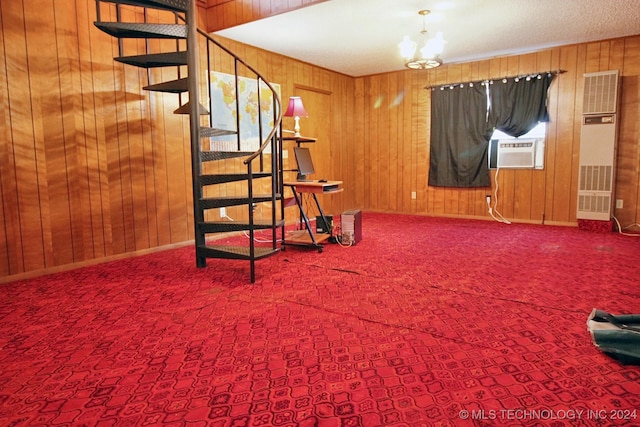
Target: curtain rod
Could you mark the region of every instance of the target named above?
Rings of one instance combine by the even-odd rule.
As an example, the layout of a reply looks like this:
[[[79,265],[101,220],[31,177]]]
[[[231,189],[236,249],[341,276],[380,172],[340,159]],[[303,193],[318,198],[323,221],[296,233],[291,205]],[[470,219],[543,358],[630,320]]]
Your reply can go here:
[[[545,74],[553,74],[551,75],[562,74],[568,71],[560,68],[559,70],[548,71],[528,73],[519,75],[508,76],[504,77],[492,78],[479,80],[464,82],[450,83],[446,83],[429,86],[425,86],[424,89],[433,89],[438,87],[455,86],[465,85],[470,83],[485,82],[496,80],[523,78]]]

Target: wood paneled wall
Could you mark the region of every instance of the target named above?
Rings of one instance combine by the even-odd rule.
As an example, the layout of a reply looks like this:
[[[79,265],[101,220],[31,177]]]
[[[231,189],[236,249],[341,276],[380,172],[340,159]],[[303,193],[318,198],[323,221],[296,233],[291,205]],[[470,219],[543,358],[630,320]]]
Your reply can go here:
[[[275,15],[301,8],[314,4],[323,2],[328,0],[207,0],[206,5],[206,31],[212,32]]]
[[[0,59],[0,282],[192,241],[193,227],[188,119],[174,114],[178,95],[149,93],[141,89],[149,81],[169,80],[176,71],[156,70],[151,73],[112,61],[118,55],[116,40],[94,28],[95,1],[13,0],[0,2]],[[234,42],[224,42],[282,88],[283,102],[291,95],[302,95],[310,117],[301,119],[303,135],[320,137],[313,150],[319,177],[344,180],[346,192],[322,196],[327,213],[337,214],[349,208],[428,215],[486,218],[485,189],[467,190],[428,188],[430,94],[425,86],[564,68],[568,72],[558,77],[551,89],[551,113],[545,167],[542,171],[501,171],[499,178],[499,211],[510,220],[554,224],[575,224],[582,73],[616,68],[622,71],[622,105],[618,166],[617,197],[624,199],[624,208],[615,211],[622,224],[638,222],[640,190],[640,101],[640,35],[615,40],[569,46],[528,54],[442,67],[432,72],[406,71],[354,78]],[[127,43],[128,54],[143,53],[144,46],[132,41]],[[284,128],[293,128],[293,119],[285,118]]]
[[[624,226],[638,222],[640,185],[640,117],[639,112],[640,36],[568,46],[523,55],[519,55],[461,64],[446,65],[431,71],[407,71],[356,78],[356,153],[358,172],[356,176],[356,205],[365,209],[396,212],[464,217],[488,217],[485,195],[494,193],[496,185],[495,172],[492,172],[492,188],[468,189],[437,188],[427,186],[429,154],[430,92],[424,87],[486,79],[498,79],[508,76],[562,69],[568,72],[557,76],[550,90],[549,103],[551,118],[548,129],[544,170],[501,170],[497,180],[498,211],[508,219],[523,222],[576,225],[577,188],[583,77],[583,73],[619,69],[622,76],[622,96],[616,192],[616,199],[624,199],[624,208],[616,210],[615,215]]]
[[[53,271],[183,243],[193,240],[192,195],[188,117],[172,113],[178,105],[178,95],[143,91],[145,85],[178,77],[175,69],[157,69],[150,72],[115,62],[112,58],[119,55],[117,40],[95,28],[96,13],[94,0],[55,1],[51,0],[11,0],[0,3],[0,59],[0,281]],[[331,139],[339,142],[350,132],[344,121],[353,91],[354,79],[297,61],[229,42],[229,46],[273,81],[281,85],[283,100],[303,89],[316,91],[326,97],[328,112],[311,112],[318,119],[332,115]],[[125,55],[144,54],[144,44],[134,40],[125,40]],[[347,192],[327,201],[328,208],[340,211]],[[285,127],[293,128],[292,119],[286,118]],[[103,15],[113,12],[112,8],[104,7]],[[330,165],[338,176],[340,166]],[[157,47],[172,41],[156,41]],[[332,177],[332,171],[318,171]],[[143,19],[129,15],[125,19]]]
[[[88,0],[57,2],[51,0],[11,1],[0,4],[0,22],[3,38],[0,73],[1,114],[0,179],[2,198],[0,213],[0,277],[51,269],[58,266],[81,264],[88,261],[187,241],[192,238],[192,219],[188,123],[184,117],[171,114],[178,104],[175,95],[149,94],[140,89],[149,82],[146,71],[112,61],[118,55],[117,40],[97,30],[92,23],[96,20],[95,2]],[[144,46],[135,41],[126,41],[126,54],[144,53]],[[105,8],[103,14],[113,13],[113,8]]]
[[[353,136],[353,125],[350,119],[353,115],[353,106],[354,78],[307,64],[300,61],[271,53],[220,37],[214,37],[262,73],[267,80],[280,86],[283,108],[286,109],[289,96],[302,96],[304,104],[309,116],[300,120],[302,136],[317,138],[317,143],[305,144],[311,150],[316,171],[315,178],[340,179],[344,176],[345,162],[349,146],[344,140]],[[341,212],[347,208],[355,190],[353,186],[348,186],[345,192],[330,196],[320,194],[323,210],[330,212]],[[285,141],[285,169],[295,169],[293,148],[296,144],[292,141]],[[214,61],[217,71],[225,73],[233,73],[233,63],[217,57]],[[213,191],[221,191],[228,195],[236,194],[243,191],[237,184],[231,184]],[[226,210],[233,219],[243,218],[244,213],[241,207],[231,207]],[[286,116],[283,120],[283,129],[294,130],[294,119]],[[296,209],[288,209],[286,219],[293,221],[297,216]],[[267,219],[271,213],[261,206],[256,214]],[[285,180],[295,180],[296,172],[285,172]],[[316,211],[311,205],[310,213],[315,215]],[[233,160],[226,163],[232,168]],[[219,167],[216,165],[209,165],[206,167]]]

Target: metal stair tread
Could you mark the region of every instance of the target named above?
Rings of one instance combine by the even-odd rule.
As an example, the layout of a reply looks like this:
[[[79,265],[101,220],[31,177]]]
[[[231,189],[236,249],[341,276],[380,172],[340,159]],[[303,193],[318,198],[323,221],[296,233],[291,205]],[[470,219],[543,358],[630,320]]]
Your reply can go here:
[[[125,56],[113,58],[117,61],[126,64],[143,68],[155,68],[160,67],[181,66],[187,64],[187,51],[178,51],[176,52],[171,52],[142,55]]]
[[[152,38],[185,39],[187,36],[187,27],[183,24],[164,24],[134,23],[112,22],[95,22],[94,25],[104,32],[118,38]]]
[[[259,220],[254,222],[252,226],[248,221],[207,221],[198,223],[198,229],[204,233],[212,233],[236,231],[251,230],[252,228],[255,230],[261,230],[277,228],[284,226],[284,220],[279,220],[274,223],[270,220]]]
[[[228,159],[240,157],[247,157],[253,154],[253,152],[245,151],[203,151],[200,153],[201,161],[211,161]]]
[[[189,0],[121,0],[102,0],[107,2],[121,4],[136,6],[175,11],[180,12],[186,12],[188,8],[188,4]]]
[[[145,90],[158,92],[171,93],[184,93],[188,91],[188,78],[182,78],[180,79],[172,80],[154,84],[145,86],[142,88]]]
[[[272,255],[283,249],[276,237],[276,230],[285,226],[284,213],[277,219],[273,212],[267,220],[255,220],[251,210],[258,204],[263,204],[269,208],[277,209],[276,202],[281,203],[283,195],[274,187],[282,178],[281,164],[276,171],[249,173],[252,169],[250,165],[243,170],[229,169],[229,173],[213,174],[214,168],[209,169],[193,182],[195,192],[200,186],[194,211],[197,267],[206,267],[206,258],[250,260],[251,283],[255,281],[255,261]],[[197,29],[197,21],[193,14],[196,8],[193,0],[96,0],[97,18],[94,23],[95,27],[107,34],[119,39],[156,39],[187,40],[186,46],[198,44],[198,40],[191,40],[200,34],[237,60],[241,59],[205,33]],[[192,167],[198,170],[198,162],[238,158],[257,158],[256,150],[246,151],[240,148],[239,129],[233,130],[219,129],[206,125],[212,122],[212,118],[206,121],[191,116],[190,125],[197,126],[191,134],[192,153]],[[194,95],[190,93],[190,70],[182,74],[183,68],[178,68],[178,75],[167,81],[150,82],[142,88],[148,91],[179,94],[188,93],[193,103],[184,100],[180,94],[180,105],[173,113],[188,115],[210,115],[209,107],[201,103],[197,89]],[[159,67],[182,67],[191,68],[192,57],[185,51],[184,42],[176,42],[177,52],[157,52],[140,55],[126,55],[120,42],[119,57],[113,59],[121,63],[147,69]],[[272,242],[264,244],[251,240],[242,246],[206,243],[206,236],[215,233],[249,231],[252,235],[254,230],[263,230],[263,234],[269,234]],[[202,189],[206,185],[244,181],[250,186],[244,191],[250,194],[221,197],[202,197]],[[240,206],[241,211],[247,208],[249,221],[203,221],[203,214],[210,209],[227,206]],[[129,6],[137,14],[145,13],[144,22],[121,21],[120,6]],[[110,11],[115,8],[117,13],[117,22],[103,22],[100,17],[101,2],[115,4],[108,7]],[[151,23],[147,22],[146,13],[152,9],[161,10],[159,17],[169,19]],[[266,194],[253,195],[252,179],[262,179],[259,185]],[[237,140],[237,147],[226,139],[219,141],[214,138],[228,135]],[[263,78],[261,74],[246,65],[259,78]],[[208,147],[210,151],[202,151],[202,144]],[[210,60],[208,43],[206,61]],[[220,172],[228,168],[225,162]],[[263,170],[262,156],[259,170]],[[276,168],[276,162],[271,167]]]
[[[243,195],[239,196],[232,196],[210,197],[205,197],[200,199],[201,201],[214,200],[229,200],[244,199],[249,200],[248,196]],[[254,201],[258,200],[262,201],[266,201],[271,200],[271,194],[264,193],[266,194],[253,195]],[[276,194],[276,201],[278,198],[279,194]]]
[[[210,185],[226,183],[238,181],[247,180],[249,175],[246,173],[228,173],[226,174],[204,174],[199,177],[200,183],[202,185]],[[252,175],[254,179],[264,178],[273,176],[269,173],[263,172],[261,173],[253,173]]]
[[[200,137],[203,138],[214,137],[219,136],[234,135],[238,133],[234,130],[231,130],[219,129],[208,127],[200,127]]]
[[[178,109],[174,110],[173,114],[190,114],[191,112],[191,106],[190,102],[186,102],[185,104],[181,105]],[[208,109],[203,105],[200,103],[198,104],[199,114],[202,115],[208,115],[209,113]]]
[[[208,258],[238,259],[247,260],[251,259],[250,254],[250,249],[248,246],[216,245],[206,245],[202,246],[197,246],[197,252],[202,255]],[[273,255],[281,250],[280,248],[264,247],[256,246],[254,249],[254,259],[256,260]]]
[[[265,194],[263,195],[254,195],[252,199],[247,196],[234,196],[214,197],[202,198],[199,200],[201,209],[211,209],[230,206],[247,205],[250,203],[259,203],[272,201],[272,194]],[[277,194],[275,196],[275,200],[279,200],[281,195]]]

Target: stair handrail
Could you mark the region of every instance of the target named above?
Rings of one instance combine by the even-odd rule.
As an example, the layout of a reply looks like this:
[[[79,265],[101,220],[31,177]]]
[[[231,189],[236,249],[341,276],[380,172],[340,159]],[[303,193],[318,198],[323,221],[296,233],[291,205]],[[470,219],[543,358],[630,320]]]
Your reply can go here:
[[[244,160],[245,165],[254,160],[257,156],[261,155],[279,130],[283,115],[282,104],[280,97],[270,82],[259,72],[253,67],[229,49],[209,35],[208,33],[196,27],[197,32],[208,41],[214,44],[235,59],[235,61],[240,63],[257,76],[259,82],[261,79],[271,91],[276,102],[277,117],[274,117],[274,126],[257,150]],[[97,20],[101,21],[99,4],[100,0],[96,0]],[[118,22],[120,19],[120,3],[116,2],[116,12],[118,16]],[[175,11],[174,16],[179,20],[186,22],[185,18]],[[144,13],[146,21],[147,6],[144,6]],[[119,38],[119,47],[121,51],[121,41]]]
[[[262,135],[262,126],[260,98],[260,81],[264,82],[271,92],[274,103],[274,125],[257,150],[242,161],[247,168],[248,180],[248,196],[250,200],[248,218],[250,226],[249,231],[249,251],[251,278],[252,284],[255,279],[255,237],[253,203],[253,172],[252,163],[260,155],[262,169],[262,155],[265,149],[270,145],[272,146],[272,158],[271,162],[272,180],[271,202],[274,208],[271,210],[272,224],[276,224],[276,211],[275,206],[277,194],[282,191],[282,152],[277,137],[282,128],[282,119],[283,115],[281,99],[278,93],[269,81],[265,79],[263,75],[226,47],[205,32],[197,28],[197,32],[205,38],[207,42],[212,43],[229,55],[234,58],[236,86],[237,92],[238,62],[256,76],[258,92],[258,116],[260,132]],[[239,113],[238,96],[236,92],[236,107],[238,111],[237,118],[238,144],[240,144]],[[276,248],[277,240],[276,231],[274,227],[273,232],[273,248]],[[284,205],[281,198],[282,215],[284,215]]]
[[[198,28],[198,33],[206,38],[206,40],[213,43],[228,54],[233,57],[236,61],[240,63],[257,76],[258,80],[264,82],[271,91],[276,102],[275,108],[278,113],[274,120],[274,126],[267,136],[262,142],[260,147],[253,153],[242,161],[245,165],[251,162],[263,152],[277,133],[283,118],[282,103],[280,97],[275,89],[269,81],[265,79],[263,75],[237,55],[212,37],[204,31]]]
[[[263,81],[271,91],[276,102],[275,108],[278,112],[277,116],[274,120],[274,127],[263,141],[257,151],[252,154],[243,161],[245,165],[253,161],[257,157],[261,155],[279,130],[283,115],[282,104],[280,97],[270,82],[259,72],[253,67],[221,43],[213,38],[206,32],[197,27],[197,32],[209,42],[214,44],[244,66],[258,77],[258,79]],[[176,13],[177,18],[184,21],[184,18]]]
[[[256,255],[254,219],[253,172],[253,161],[260,156],[260,171],[264,173],[263,164],[263,154],[268,145],[272,146],[271,167],[271,211],[272,245],[273,253],[277,252],[277,228],[281,228],[284,241],[284,200],[280,198],[281,225],[277,225],[276,216],[276,202],[282,190],[283,160],[281,135],[283,114],[281,97],[273,86],[261,73],[207,33],[197,27],[195,4],[188,0],[185,9],[173,10],[177,25],[180,20],[186,25],[187,31],[186,39],[188,48],[187,63],[189,74],[194,73],[188,80],[188,90],[190,98],[190,125],[193,186],[194,220],[196,251],[196,266],[205,267],[207,254],[197,249],[206,248],[205,231],[199,232],[198,227],[204,220],[204,210],[209,207],[201,208],[199,203],[202,196],[202,185],[198,185],[197,179],[201,177],[202,152],[200,145],[201,128],[199,119],[200,109],[200,101],[198,76],[200,64],[196,49],[191,48],[191,44],[198,45],[198,33],[205,38],[207,51],[208,91],[211,98],[210,42],[234,59],[237,119],[240,115],[240,108],[238,100],[238,64],[242,64],[247,72],[255,76],[257,85],[259,138],[262,138],[263,130],[261,94],[261,81],[265,83],[271,94],[273,113],[273,126],[255,152],[241,152],[241,136],[239,119],[236,121],[236,127],[238,150],[243,154],[252,153],[242,161],[247,166],[249,211],[249,254],[251,277],[251,283],[255,282],[255,267]],[[97,22],[101,22],[100,6],[102,1],[109,1],[115,3],[117,22],[121,23],[120,4],[144,7],[144,23],[147,24],[147,10],[151,1],[135,0],[95,0]],[[123,56],[121,35],[114,34],[118,37],[120,56]],[[213,130],[213,118],[209,112],[209,120]],[[148,43],[145,39],[145,47],[148,55]],[[179,40],[175,46],[179,50]],[[258,201],[268,201],[261,197]],[[150,71],[146,72],[150,79]],[[161,0],[167,2],[176,0]]]

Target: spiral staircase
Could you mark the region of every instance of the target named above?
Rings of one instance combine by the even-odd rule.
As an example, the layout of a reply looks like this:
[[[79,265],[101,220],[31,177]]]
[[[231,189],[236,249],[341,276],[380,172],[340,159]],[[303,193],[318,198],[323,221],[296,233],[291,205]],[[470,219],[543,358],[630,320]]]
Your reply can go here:
[[[189,114],[193,187],[195,257],[197,267],[206,267],[208,258],[246,260],[250,262],[250,281],[255,283],[255,262],[274,254],[281,250],[284,231],[283,181],[281,125],[282,113],[281,102],[272,85],[250,65],[197,27],[196,7],[194,0],[96,0],[97,19],[94,26],[118,39],[119,55],[113,60],[132,66],[150,69],[160,67],[176,67],[178,80],[150,82],[145,90],[178,94],[177,107],[175,114]],[[243,149],[240,127],[240,114],[236,114],[236,130],[218,129],[212,126],[215,121],[207,106],[212,95],[209,80],[213,63],[224,61],[232,64],[235,87],[234,100],[236,113],[240,111],[239,90],[240,79],[255,79],[257,89],[264,85],[270,89],[271,99],[261,100],[262,91],[258,90],[257,107],[262,118],[263,103],[267,102],[273,115],[271,128],[264,129],[263,120],[259,119],[259,148],[253,152]],[[212,237],[217,233],[240,232],[247,234],[246,245],[218,245]],[[239,205],[246,213],[240,221],[217,220],[214,210]],[[126,56],[124,39],[144,39],[145,54]],[[242,183],[240,194],[220,196],[218,192],[207,189],[229,183]],[[151,49],[159,44],[149,42],[155,39],[175,39],[175,50],[155,52]],[[270,218],[258,220],[255,214],[256,207],[266,205]],[[230,148],[228,143],[218,144],[215,139],[222,136],[234,139],[234,146]],[[241,159],[237,170],[229,171],[228,161],[235,158]],[[129,8],[127,15],[137,22],[123,22],[123,7]],[[267,230],[260,233],[260,244],[256,244],[257,230]],[[103,15],[117,18],[108,22],[102,20]],[[208,78],[203,84],[198,80],[203,73]],[[152,73],[147,71],[148,78],[152,81]]]

